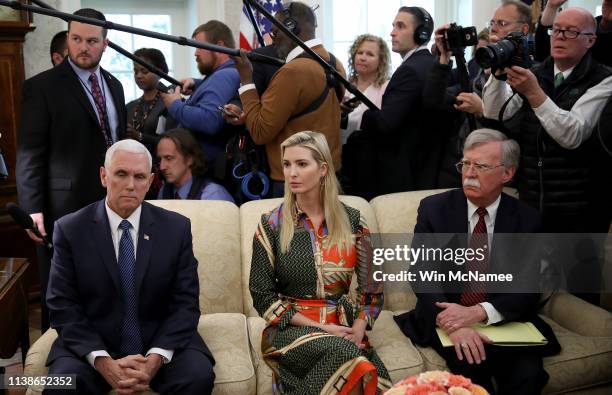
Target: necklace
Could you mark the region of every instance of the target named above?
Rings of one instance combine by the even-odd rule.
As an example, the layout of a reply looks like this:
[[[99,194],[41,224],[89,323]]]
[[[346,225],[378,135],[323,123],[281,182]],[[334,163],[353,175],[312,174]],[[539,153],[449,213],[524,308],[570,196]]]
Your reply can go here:
[[[144,125],[153,108],[155,107],[160,97],[159,90],[152,101],[145,105],[144,95],[140,97],[134,109],[132,120],[132,124],[135,130],[143,134]]]

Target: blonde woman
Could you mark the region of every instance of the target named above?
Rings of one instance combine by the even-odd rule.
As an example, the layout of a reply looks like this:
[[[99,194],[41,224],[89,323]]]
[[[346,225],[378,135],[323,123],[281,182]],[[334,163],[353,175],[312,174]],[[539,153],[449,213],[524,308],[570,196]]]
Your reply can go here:
[[[390,70],[391,66],[390,53],[386,42],[380,37],[369,34],[363,34],[356,38],[349,50],[349,80],[369,99],[380,108],[382,101],[382,97],[389,81]],[[362,115],[368,109],[365,105],[360,103],[357,107],[348,114],[348,122],[346,126],[341,129],[341,139],[343,145],[352,132],[360,127]],[[344,101],[345,103],[354,96],[346,90]],[[349,112],[351,105],[342,108]]]
[[[387,370],[367,341],[365,330],[371,328],[383,304],[382,284],[373,280],[370,237],[368,229],[358,211],[341,203],[338,197],[339,189],[329,148],[323,134],[307,131],[294,134],[281,144],[281,153],[285,184],[284,203],[271,212],[263,215],[254,238],[250,277],[250,290],[255,308],[267,322],[263,335],[262,348],[266,362],[274,371],[274,387],[276,393],[315,394],[377,394],[389,388],[391,384]],[[354,271],[358,280],[356,304],[348,298],[348,294]]]

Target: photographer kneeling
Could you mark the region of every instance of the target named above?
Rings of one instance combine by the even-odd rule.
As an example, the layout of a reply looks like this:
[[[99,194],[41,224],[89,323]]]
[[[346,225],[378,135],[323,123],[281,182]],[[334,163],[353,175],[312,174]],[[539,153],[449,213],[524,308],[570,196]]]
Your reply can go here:
[[[483,91],[484,117],[502,120],[511,137],[518,141],[521,149],[521,165],[516,175],[516,186],[523,201],[540,210],[545,232],[608,232],[609,221],[601,215],[605,208],[601,206],[601,185],[595,176],[597,164],[589,160],[595,140],[590,138],[607,100],[612,93],[612,70],[594,61],[589,51],[595,41],[596,21],[589,12],[580,8],[568,8],[557,16],[552,29],[551,42],[551,56],[542,63],[528,69],[516,65],[527,63],[529,52],[518,33],[478,51],[476,57],[498,69],[495,76],[491,76]],[[501,46],[510,51],[502,54]]]

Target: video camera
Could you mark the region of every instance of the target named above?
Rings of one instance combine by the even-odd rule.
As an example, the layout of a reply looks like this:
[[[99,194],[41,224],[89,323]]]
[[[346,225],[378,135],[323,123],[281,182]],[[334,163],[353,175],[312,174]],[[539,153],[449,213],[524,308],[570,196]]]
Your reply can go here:
[[[518,31],[509,33],[506,37],[496,43],[485,46],[478,49],[475,54],[476,62],[484,69],[492,68],[501,69],[515,65],[525,68],[530,68],[533,64],[532,56],[534,53],[534,41],[529,38],[530,37]]]
[[[466,47],[470,46],[477,45],[478,41],[476,27],[472,26],[464,28],[455,23],[451,23],[449,28],[444,31],[444,44],[445,50],[456,54],[463,51]]]

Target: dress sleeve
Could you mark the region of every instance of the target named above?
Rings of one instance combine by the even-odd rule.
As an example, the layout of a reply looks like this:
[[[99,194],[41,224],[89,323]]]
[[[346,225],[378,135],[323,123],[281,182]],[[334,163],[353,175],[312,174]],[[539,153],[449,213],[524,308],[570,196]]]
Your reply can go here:
[[[357,259],[356,270],[358,284],[357,287],[357,317],[366,321],[368,330],[372,330],[371,329],[382,308],[384,300],[383,291],[383,283],[374,279],[373,273],[374,269],[373,260],[373,252],[370,233],[365,220],[361,216],[359,225],[360,231],[356,240]]]
[[[273,241],[275,236],[275,232],[268,223],[269,214],[263,214],[254,236],[250,274],[249,287],[255,309],[257,310],[261,317],[265,319],[268,325],[277,325],[281,328],[285,327],[290,323],[291,319],[296,312],[288,301],[281,300],[276,289],[276,279],[274,267],[276,258],[276,253]]]

